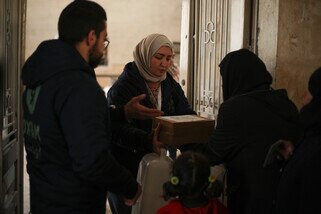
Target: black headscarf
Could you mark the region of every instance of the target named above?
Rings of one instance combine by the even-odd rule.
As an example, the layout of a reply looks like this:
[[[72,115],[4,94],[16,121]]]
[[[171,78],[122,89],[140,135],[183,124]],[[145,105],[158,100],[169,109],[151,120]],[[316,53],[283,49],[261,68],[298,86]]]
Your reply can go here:
[[[313,99],[321,99],[321,67],[314,71],[314,72],[311,76],[309,80],[308,87],[309,91],[313,97]]]
[[[313,97],[310,103],[305,106],[301,109],[300,116],[302,125],[306,134],[320,134],[321,132],[321,67],[314,71],[309,80],[308,87],[309,91]]]
[[[224,101],[234,96],[240,95],[246,93],[256,90],[260,90],[269,89],[272,82],[272,77],[267,70],[265,65],[261,59],[257,57],[254,53],[246,49],[241,49],[237,51],[231,52],[224,57],[220,64],[220,72],[222,77],[223,91],[223,97]]]

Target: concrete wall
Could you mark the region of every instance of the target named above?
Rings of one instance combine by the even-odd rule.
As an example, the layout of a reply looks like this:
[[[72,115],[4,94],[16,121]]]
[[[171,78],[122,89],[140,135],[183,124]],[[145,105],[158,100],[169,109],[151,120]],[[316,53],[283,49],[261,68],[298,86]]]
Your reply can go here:
[[[274,78],[275,74],[276,65],[277,47],[278,25],[279,12],[278,10],[279,4],[279,0],[259,0],[258,25],[258,37],[257,39],[258,55],[265,63],[268,70]],[[272,84],[275,85],[275,82]]]
[[[278,41],[276,65],[275,79],[277,88],[286,88],[288,91],[289,97],[296,103],[298,107],[302,107],[301,99],[304,92],[307,88],[307,82],[312,72],[317,68],[321,66],[321,0],[281,0],[279,3],[279,14],[278,37]]]
[[[111,63],[120,64],[133,59],[132,54],[134,48],[139,41],[147,35],[156,32],[165,34],[173,41],[180,41],[180,29],[182,0],[164,0],[160,1],[156,0],[100,0],[99,2],[106,8],[108,16],[108,29],[111,42],[109,50],[109,58]]]
[[[26,28],[26,42],[25,57],[28,58],[37,47],[42,40],[54,39],[57,35],[57,26],[59,14],[66,5],[72,1],[70,0],[49,1],[37,0],[27,0]]]
[[[229,45],[230,49],[229,52],[232,51],[239,50],[237,49],[243,48],[244,38],[244,28],[245,4],[245,0],[230,0],[230,14],[229,12],[230,18],[230,29],[229,27],[230,33]]]

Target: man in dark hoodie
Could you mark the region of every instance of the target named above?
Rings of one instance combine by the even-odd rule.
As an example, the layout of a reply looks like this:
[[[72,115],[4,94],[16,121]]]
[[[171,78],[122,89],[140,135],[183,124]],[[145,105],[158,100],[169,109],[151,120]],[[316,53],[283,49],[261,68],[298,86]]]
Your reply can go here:
[[[74,1],[63,10],[59,18],[58,28],[59,36],[58,40],[43,41],[23,66],[22,81],[26,87],[23,96],[24,122],[24,137],[27,156],[27,168],[30,178],[30,190],[31,210],[33,214],[53,213],[57,214],[68,213],[105,213],[106,198],[107,190],[123,195],[127,205],[133,205],[142,190],[130,173],[117,162],[109,152],[110,135],[109,128],[109,111],[104,93],[97,82],[93,68],[97,66],[108,44],[106,22],[106,13],[102,7],[96,3],[89,1]],[[143,95],[133,99],[122,109],[128,117],[147,118],[151,116],[159,116],[160,111],[150,110],[140,105],[139,100],[144,99]]]
[[[288,98],[285,90],[273,90],[270,86],[272,82],[272,78],[262,61],[254,54],[246,49],[241,49],[227,54],[220,64],[220,72],[222,77],[223,93],[223,97],[224,101],[220,107],[217,120],[217,124],[209,143],[202,145],[185,145],[182,149],[194,149],[202,151],[202,153],[208,156],[213,165],[225,163],[227,170],[227,182],[228,208],[232,214],[270,214],[275,212],[274,207],[274,202],[279,174],[279,167],[273,164],[263,168],[265,158],[271,145],[280,139],[290,140],[295,143],[299,136],[298,113],[297,108]]]

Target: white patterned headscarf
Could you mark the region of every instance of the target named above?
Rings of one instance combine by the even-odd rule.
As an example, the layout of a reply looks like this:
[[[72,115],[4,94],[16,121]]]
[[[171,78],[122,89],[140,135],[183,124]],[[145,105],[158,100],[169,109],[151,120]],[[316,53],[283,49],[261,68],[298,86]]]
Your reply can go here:
[[[139,72],[143,78],[147,81],[152,82],[158,82],[163,81],[166,77],[166,75],[167,71],[163,76],[159,77],[155,75],[153,75],[150,71],[150,64],[152,57],[157,51],[157,50],[163,46],[165,46],[169,47],[173,49],[173,45],[171,41],[164,35],[160,34],[151,34],[138,43],[133,53],[134,59],[134,61],[138,68]]]

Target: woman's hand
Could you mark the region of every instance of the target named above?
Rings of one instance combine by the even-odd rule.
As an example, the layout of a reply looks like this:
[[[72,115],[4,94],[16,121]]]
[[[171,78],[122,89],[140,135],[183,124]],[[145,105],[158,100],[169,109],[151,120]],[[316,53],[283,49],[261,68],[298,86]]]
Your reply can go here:
[[[130,199],[126,199],[125,197],[124,202],[127,207],[128,206],[133,206],[136,202],[137,200],[140,196],[142,192],[142,188],[140,184],[138,184],[138,188],[135,196],[133,197],[135,198]]]
[[[294,147],[293,143],[291,141],[285,140],[279,140],[280,144],[280,145],[278,149],[278,154],[277,158],[280,160],[287,160],[293,155]]]
[[[140,104],[140,101],[144,99],[145,99],[146,95],[145,94],[141,94],[141,95],[134,97],[126,104],[124,106],[124,112],[127,119],[143,119],[141,120],[148,119],[152,119],[159,116],[163,115],[163,112],[159,110],[151,108],[146,107]]]

